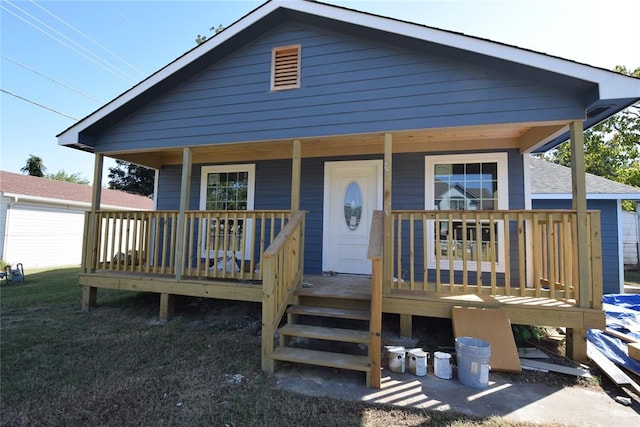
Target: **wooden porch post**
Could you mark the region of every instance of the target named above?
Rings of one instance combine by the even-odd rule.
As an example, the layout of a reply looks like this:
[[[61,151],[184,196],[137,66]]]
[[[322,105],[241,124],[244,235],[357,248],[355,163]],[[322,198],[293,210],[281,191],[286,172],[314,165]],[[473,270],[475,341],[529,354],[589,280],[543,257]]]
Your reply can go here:
[[[169,320],[173,316],[174,296],[170,294],[164,293],[160,293],[160,311],[159,316],[160,320]]]
[[[94,162],[94,172],[92,194],[91,213],[88,218],[89,222],[87,229],[88,231],[86,240],[84,244],[83,257],[83,273],[94,272],[97,251],[96,244],[97,240],[96,213],[100,210],[101,198],[102,179],[104,159],[104,155],[96,152]],[[87,311],[96,305],[97,301],[97,287],[84,286],[82,292],[82,300],[81,307],[83,311]]]
[[[576,210],[577,222],[578,279],[579,287],[579,307],[590,307],[590,284],[588,248],[589,240],[587,217],[586,188],[584,150],[584,137],[582,125],[582,121],[573,121],[570,125],[570,139],[572,159],[571,167],[572,173],[572,208]],[[582,362],[587,360],[586,329],[567,329],[567,356],[574,360]]]
[[[175,261],[175,276],[176,280],[181,280],[184,266],[184,253],[186,249],[183,245],[185,230],[185,213],[189,205],[192,168],[192,153],[190,147],[185,147],[183,150],[183,155],[181,185],[180,202],[177,223],[176,238]]]
[[[391,241],[392,229],[393,227],[391,214],[392,208],[392,133],[385,133],[384,138],[384,152],[383,175],[383,210],[384,214],[383,223],[383,293],[387,295],[390,291],[390,285],[392,278],[393,271],[392,249],[393,242]]]
[[[291,214],[293,214],[299,210],[300,206],[300,192],[301,170],[301,141],[297,139],[293,141],[292,168],[291,200]]]

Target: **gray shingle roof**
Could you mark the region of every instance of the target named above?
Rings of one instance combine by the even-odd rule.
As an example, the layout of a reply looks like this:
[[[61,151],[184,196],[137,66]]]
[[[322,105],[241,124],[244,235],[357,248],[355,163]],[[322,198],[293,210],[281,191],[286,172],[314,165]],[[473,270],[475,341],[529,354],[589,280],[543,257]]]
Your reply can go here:
[[[544,198],[544,195],[572,195],[572,188],[571,169],[567,167],[544,160],[533,157],[530,158],[531,173],[531,193],[534,198]],[[588,195],[593,195],[608,196],[605,198],[622,199],[640,199],[640,187],[635,187],[616,182],[602,177],[587,173],[586,176],[586,189]]]

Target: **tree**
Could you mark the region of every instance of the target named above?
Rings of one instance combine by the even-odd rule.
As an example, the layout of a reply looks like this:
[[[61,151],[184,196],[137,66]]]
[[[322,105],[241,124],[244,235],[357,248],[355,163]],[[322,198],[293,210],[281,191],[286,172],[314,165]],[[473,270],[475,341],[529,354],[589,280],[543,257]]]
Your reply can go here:
[[[110,167],[108,177],[110,180],[108,184],[109,188],[121,190],[146,196],[153,197],[155,174],[155,170],[116,159],[116,167]]]
[[[44,172],[46,168],[43,163],[43,160],[39,157],[31,154],[26,161],[26,165],[20,169],[22,172],[27,174],[31,176],[42,177],[44,176]]]
[[[70,174],[66,173],[64,169],[54,174],[47,174],[44,176],[45,178],[59,181],[75,183],[84,185],[89,184],[89,180],[85,178],[79,173],[74,173]]]
[[[629,185],[640,187],[640,104],[636,104],[602,122],[585,132],[584,144],[585,150],[585,166],[586,172]],[[553,162],[567,166],[571,165],[571,157],[570,143],[567,141],[548,153],[545,153],[542,157]],[[640,78],[640,67],[631,72],[622,66],[617,66],[614,71]],[[635,210],[635,204],[625,200],[622,207],[628,210]]]

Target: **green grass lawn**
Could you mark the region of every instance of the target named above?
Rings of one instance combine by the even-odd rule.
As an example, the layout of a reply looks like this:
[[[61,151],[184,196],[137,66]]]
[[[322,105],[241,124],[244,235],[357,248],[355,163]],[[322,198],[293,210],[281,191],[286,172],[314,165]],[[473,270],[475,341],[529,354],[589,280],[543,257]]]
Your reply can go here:
[[[413,425],[457,425],[524,426],[528,423],[511,423],[499,418],[477,420],[463,415],[419,410],[403,410],[323,397],[308,397],[277,389],[274,378],[266,375],[260,369],[260,304],[192,298],[176,298],[174,319],[168,322],[158,322],[159,296],[122,291],[98,290],[99,307],[88,313],[80,311],[81,290],[77,285],[79,268],[62,268],[45,271],[27,271],[25,284],[3,284],[0,290],[1,424],[6,426],[29,425],[95,426],[102,425],[310,426]]]
[[[624,280],[626,284],[635,285],[637,286],[640,285],[640,270],[625,270],[624,273]]]

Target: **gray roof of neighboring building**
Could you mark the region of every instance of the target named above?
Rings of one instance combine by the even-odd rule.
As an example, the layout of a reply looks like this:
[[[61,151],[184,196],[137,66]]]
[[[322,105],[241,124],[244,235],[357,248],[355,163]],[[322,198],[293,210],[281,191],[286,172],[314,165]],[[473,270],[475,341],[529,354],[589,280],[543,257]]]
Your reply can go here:
[[[562,195],[571,197],[572,193],[572,187],[571,168],[534,157],[530,157],[531,177],[531,190],[532,198],[540,199],[549,198],[553,195],[558,196]],[[589,198],[628,199],[640,200],[640,187],[634,187],[617,182],[595,175],[586,173],[586,190]]]

